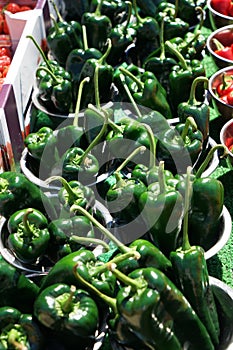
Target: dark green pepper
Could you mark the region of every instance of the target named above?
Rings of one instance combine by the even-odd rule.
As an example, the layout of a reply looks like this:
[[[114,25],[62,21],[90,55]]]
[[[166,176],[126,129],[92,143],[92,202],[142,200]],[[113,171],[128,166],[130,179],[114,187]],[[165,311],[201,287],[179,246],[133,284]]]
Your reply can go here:
[[[148,186],[147,190],[142,193],[139,198],[139,207],[141,211],[141,215],[144,220],[152,242],[167,256],[169,256],[170,252],[176,248],[178,236],[181,229],[183,209],[183,198],[179,191],[175,190],[166,184],[164,173],[164,166],[163,162],[160,162],[158,172],[158,181]]]
[[[189,28],[189,23],[181,19],[178,15],[179,2],[180,1],[176,0],[175,4],[165,1],[161,2],[158,6],[156,12],[155,18],[158,22],[160,26],[162,21],[164,21],[164,39],[165,41],[177,36],[183,36],[188,32]]]
[[[104,0],[102,4],[101,11],[102,15],[104,15],[108,17],[111,21],[113,27],[120,23],[123,23],[127,18],[127,4],[121,0],[115,0],[107,1],[109,0]],[[95,11],[98,5],[99,1],[97,0],[92,0],[90,6],[89,11],[93,12],[94,11]]]
[[[10,248],[19,260],[28,263],[34,263],[43,256],[47,248],[50,239],[50,235],[48,229],[48,222],[46,218],[42,213],[37,210],[31,208],[27,208],[18,211],[11,215],[8,221],[8,231],[9,229],[8,243]]]
[[[1,258],[0,263],[0,279],[1,283],[0,298],[0,306],[10,306],[14,307],[18,309],[24,313],[32,313],[33,309],[33,305],[36,298],[39,292],[39,286],[30,279],[22,272]]]
[[[189,301],[191,305],[208,331],[214,345],[218,346],[219,342],[220,328],[218,319],[218,315],[214,298],[209,281],[209,276],[203,248],[196,245],[191,246],[189,242],[188,225],[190,204],[192,196],[192,183],[190,179],[191,167],[188,167],[185,182],[185,201],[184,210],[182,244],[176,251],[171,251],[170,258],[174,273],[174,280],[180,290]]]
[[[72,285],[71,286],[63,283],[56,283],[42,290],[36,299],[34,305],[34,314],[38,321],[47,328],[53,331],[54,336],[58,337],[59,341],[66,345],[66,344],[73,345],[78,343],[80,349],[84,349],[89,345],[94,344],[94,337],[99,325],[99,313],[97,305],[93,298],[89,294],[89,293]]]
[[[86,27],[87,35],[87,40],[90,47],[96,48],[102,52],[103,51],[107,41],[107,39],[109,35],[112,28],[112,24],[110,19],[108,16],[101,14],[101,10],[103,2],[103,0],[100,0],[94,12],[85,12],[82,17],[81,22],[81,24],[85,26]]]
[[[189,23],[190,26],[195,25],[197,21],[196,11],[196,7],[200,7],[204,9],[206,2],[203,0],[179,0],[178,14],[180,17],[180,18]]]
[[[197,125],[198,129],[202,132],[203,136],[203,141],[207,140],[209,133],[209,125],[210,111],[208,103],[205,101],[198,101],[196,98],[196,90],[197,84],[202,83],[206,85],[207,85],[208,81],[208,78],[204,77],[198,77],[193,80],[191,87],[190,94],[189,98],[187,102],[183,102],[178,105],[177,112],[178,117],[179,117],[181,122],[186,122],[184,121],[188,118],[186,117],[192,116],[194,119]]]
[[[0,347],[2,350],[13,349],[44,350],[45,341],[44,337],[40,328],[38,324],[35,320],[31,314],[26,314],[22,313],[17,309],[9,306],[5,306],[0,308]]]
[[[185,60],[183,56],[179,53],[169,41],[165,41],[165,47],[179,59],[179,64],[175,65],[172,69],[169,75],[169,88],[170,86],[169,95],[169,101],[174,112],[177,113],[177,110],[179,103],[184,102],[188,100],[191,88],[192,83],[195,78],[201,76],[205,76],[205,70],[204,66],[202,62],[196,59],[192,60]],[[196,92],[203,96],[204,92],[203,88]]]
[[[29,180],[28,180],[24,174],[10,171],[6,172],[0,174],[0,211],[1,215],[7,219],[16,211],[20,209],[31,207],[39,210],[48,217],[54,218],[58,217],[54,206],[51,200],[34,184]]]

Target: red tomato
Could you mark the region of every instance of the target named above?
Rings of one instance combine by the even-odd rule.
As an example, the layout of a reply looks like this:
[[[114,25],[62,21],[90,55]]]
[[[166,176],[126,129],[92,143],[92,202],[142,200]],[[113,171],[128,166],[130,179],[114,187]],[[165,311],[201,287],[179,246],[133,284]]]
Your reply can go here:
[[[20,12],[20,7],[17,3],[11,2],[10,2],[5,6],[5,10],[6,10],[14,14],[15,13]]]
[[[11,50],[10,51],[9,47],[0,47],[0,56],[5,56],[3,55],[10,57],[11,59],[12,55]]]

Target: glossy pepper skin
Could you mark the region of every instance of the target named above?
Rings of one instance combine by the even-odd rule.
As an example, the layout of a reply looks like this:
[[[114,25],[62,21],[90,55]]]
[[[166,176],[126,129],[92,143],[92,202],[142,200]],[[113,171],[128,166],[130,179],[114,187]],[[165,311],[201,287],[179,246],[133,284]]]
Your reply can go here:
[[[190,26],[195,25],[197,21],[196,14],[196,8],[199,7],[204,8],[206,3],[205,2],[204,0],[181,0],[180,2],[179,0],[178,14],[181,19],[189,23]]]
[[[53,204],[49,198],[34,184],[26,178],[27,177],[23,174],[11,171],[0,174],[0,186],[1,190],[0,195],[0,211],[1,215],[8,219],[15,211],[29,207],[37,209],[47,216],[54,218],[58,215],[57,214]]]
[[[203,141],[207,140],[209,133],[209,125],[210,111],[208,103],[205,101],[198,101],[196,98],[196,93],[195,93],[197,85],[198,84],[202,83],[203,84],[207,84],[208,80],[208,78],[204,77],[198,77],[193,80],[191,87],[189,99],[188,98],[187,102],[182,102],[182,103],[178,105],[177,112],[178,117],[179,117],[181,122],[185,122],[185,121],[189,116],[193,117],[196,123],[198,128],[201,132],[203,136]]]
[[[93,48],[95,48],[103,52],[108,37],[112,28],[112,24],[110,19],[108,16],[101,14],[101,10],[103,2],[103,0],[100,0],[94,12],[85,12],[82,17],[81,22],[81,24],[85,26],[86,28],[88,45]]]
[[[168,312],[173,322],[172,330],[180,343],[182,348],[187,340],[193,349],[197,349],[199,348],[213,350],[214,347],[206,328],[192,308],[189,302],[175,285],[164,273],[157,269],[152,267],[143,268],[135,270],[128,275],[132,279],[143,278],[147,284],[147,288],[157,292],[166,312]],[[124,295],[123,290],[119,290],[119,298],[117,302],[119,306],[119,310],[121,310],[127,318],[128,322],[130,322],[130,316],[125,308],[125,302],[123,302]],[[143,303],[138,303],[139,310],[142,311]],[[157,311],[155,310],[155,316]],[[129,307],[129,312],[131,311]]]
[[[164,173],[164,166],[163,162],[160,162],[159,167],[158,182],[148,186],[147,190],[142,193],[139,199],[139,206],[141,210],[141,214],[144,220],[152,242],[161,250],[164,255],[168,257],[171,251],[174,250],[177,245],[178,236],[181,229],[183,209],[183,198],[179,191],[175,190],[166,184]]]
[[[169,84],[170,88],[169,93],[169,101],[174,112],[177,113],[177,110],[179,103],[184,102],[188,100],[191,88],[192,83],[195,78],[201,76],[205,76],[205,69],[201,61],[196,59],[190,60],[185,60],[183,56],[172,46],[173,45],[166,40],[165,45],[169,52],[173,52],[179,60],[179,64],[174,66],[173,66],[172,70],[169,75]],[[201,89],[196,91],[198,99],[201,93],[202,97],[205,90]],[[185,85],[186,89],[182,89]]]
[[[24,274],[13,266],[11,265],[2,258],[0,261],[0,279],[1,283],[0,300],[0,306],[10,306],[14,307],[18,309],[24,313],[32,313],[33,309],[33,305],[36,298],[39,292],[39,288],[37,284],[36,284]],[[17,299],[15,296],[17,293]]]
[[[31,208],[27,208],[16,212],[10,216],[7,224],[9,232],[8,240],[9,246],[18,259],[26,263],[34,263],[38,259],[42,257],[46,250],[50,239],[50,235],[48,229],[48,220],[42,213],[37,210]]]
[[[178,1],[175,2],[175,4],[169,2],[163,1],[158,5],[155,18],[159,24],[160,26],[162,21],[164,21],[164,41],[169,40],[179,35],[179,36],[183,36],[188,32],[189,26],[188,22],[185,21],[178,17]]]
[[[183,232],[180,247],[170,253],[170,258],[174,275],[174,281],[179,289],[189,301],[191,305],[205,326],[209,333],[212,341],[215,347],[219,344],[220,327],[218,317],[215,301],[211,287],[209,283],[209,277],[208,270],[203,248],[196,245],[191,246],[189,240],[188,224],[190,203],[192,196],[191,167],[187,169],[185,183],[185,200],[183,223]]]
[[[32,314],[28,314],[22,313],[17,309],[9,306],[0,307],[0,346],[2,350],[6,349],[15,348],[24,348],[30,350],[42,350],[44,347],[44,338],[41,330],[38,324],[33,317]]]
[[[106,16],[111,20],[112,26],[113,27],[123,22],[127,17],[127,4],[121,0],[113,0],[109,1],[105,0],[102,4],[101,10],[101,14]],[[91,12],[95,11],[99,2],[98,0],[92,0],[89,9]]]
[[[86,346],[92,344],[94,341],[94,336],[95,332],[98,328],[99,322],[99,314],[97,304],[86,291],[63,283],[56,283],[42,290],[36,299],[34,305],[34,314],[38,321],[46,327],[54,332],[54,335],[58,337],[63,344],[74,344],[78,342],[80,349],[85,349]]]

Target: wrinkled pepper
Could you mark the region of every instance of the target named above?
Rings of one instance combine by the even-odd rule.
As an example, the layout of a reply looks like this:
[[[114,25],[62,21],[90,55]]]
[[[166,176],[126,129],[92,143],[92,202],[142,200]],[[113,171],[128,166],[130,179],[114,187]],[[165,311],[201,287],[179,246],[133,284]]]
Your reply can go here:
[[[7,225],[9,233],[8,239],[8,243],[10,248],[20,261],[27,263],[34,263],[43,256],[47,248],[50,238],[50,234],[48,230],[48,221],[46,217],[39,211],[35,209],[31,208],[26,208],[18,211],[11,215],[8,221]]]

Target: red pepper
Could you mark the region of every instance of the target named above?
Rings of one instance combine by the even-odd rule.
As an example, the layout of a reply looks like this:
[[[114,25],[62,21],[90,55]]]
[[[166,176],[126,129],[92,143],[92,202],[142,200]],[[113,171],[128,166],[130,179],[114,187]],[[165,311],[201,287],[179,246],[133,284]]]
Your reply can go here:
[[[11,2],[10,2],[5,6],[5,10],[6,10],[14,14],[15,13],[20,12],[20,7],[17,3]]]
[[[231,92],[227,94],[227,103],[232,106],[233,106],[233,91],[231,91]]]
[[[227,96],[229,95],[224,95],[219,98],[223,101],[221,102],[223,102],[227,104],[228,104],[228,100]]]
[[[226,95],[232,91],[233,89],[233,77],[230,75],[225,74],[227,73],[223,73],[222,76],[222,82],[216,86],[216,91],[219,97]]]
[[[228,16],[229,16],[233,17],[233,4],[232,1],[230,7],[228,11]]]
[[[211,3],[212,8],[216,11],[224,15],[228,16],[229,11],[231,4],[231,0],[212,0]]]
[[[216,55],[218,55],[229,60],[232,60],[233,62],[233,44],[230,45],[232,46],[224,46],[218,39],[214,38],[213,37],[213,42],[216,48],[214,51]]]

